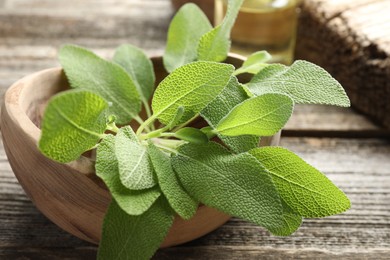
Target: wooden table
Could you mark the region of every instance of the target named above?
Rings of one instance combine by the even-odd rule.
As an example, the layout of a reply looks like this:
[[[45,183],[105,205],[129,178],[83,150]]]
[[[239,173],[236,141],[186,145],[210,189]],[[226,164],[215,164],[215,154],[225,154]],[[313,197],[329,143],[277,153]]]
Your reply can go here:
[[[177,247],[159,250],[154,259],[276,259],[299,258],[390,259],[390,132],[375,125],[351,109],[343,109],[320,106],[299,106],[284,132],[283,145],[296,152],[309,162],[323,171],[333,181],[346,192],[352,202],[352,208],[344,214],[323,219],[306,219],[299,231],[289,237],[274,237],[262,228],[238,219],[233,219],[217,230],[199,239]],[[103,57],[111,57],[116,46],[128,42],[144,48],[151,55],[161,53],[164,47],[166,31],[173,12],[168,0],[131,0],[127,1],[111,0],[69,0],[65,1],[43,0],[0,0],[0,90],[2,95],[8,86],[21,77],[36,71],[58,65],[56,57],[59,46],[65,43],[75,43],[91,48]],[[0,149],[0,259],[93,259],[96,255],[96,246],[75,238],[61,230],[42,215],[28,199],[12,173],[1,144]]]

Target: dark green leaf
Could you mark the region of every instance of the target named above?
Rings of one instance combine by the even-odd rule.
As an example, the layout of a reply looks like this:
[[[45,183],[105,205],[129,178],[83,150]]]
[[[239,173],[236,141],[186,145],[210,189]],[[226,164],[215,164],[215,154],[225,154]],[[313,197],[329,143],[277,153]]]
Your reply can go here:
[[[145,54],[142,50],[136,47],[129,44],[125,44],[117,48],[114,55],[113,60],[116,63],[126,70],[132,80],[140,95],[144,102],[148,102],[151,97],[154,90],[155,78],[154,70],[153,65],[151,61]]]
[[[202,145],[187,144],[180,147],[177,155],[172,158],[173,165],[185,190],[198,201],[231,215],[245,219],[270,229],[282,226],[282,207],[279,196],[271,178],[258,161],[252,156],[246,153],[236,155],[231,153],[223,147],[213,142]]]
[[[141,108],[141,100],[135,85],[125,70],[118,65],[107,61],[99,57],[90,51],[80,47],[71,45],[66,45],[60,49],[59,57],[60,62],[63,67],[70,84],[74,88],[88,90],[100,95],[108,102],[112,104],[109,109],[109,114],[114,114],[117,118],[118,124],[125,124],[131,121],[131,119],[138,115]]]
[[[162,195],[144,214],[137,216],[130,216],[123,211],[113,199],[105,216],[103,225],[102,238],[100,242],[97,259],[102,260],[114,259],[119,260],[127,260],[134,259],[139,260],[150,259],[160,246],[169,230],[173,222],[174,216],[165,198]]]
[[[212,29],[211,25],[204,13],[201,11],[197,5],[190,3],[184,5],[176,14],[172,20],[168,32],[167,46],[163,57],[164,65],[168,72],[171,72],[180,67],[197,59],[197,48],[201,36]]]
[[[189,142],[192,143],[199,144],[206,143],[208,142],[208,138],[206,134],[203,133],[200,129],[189,127],[179,129],[176,133],[175,131],[175,137]]]
[[[198,207],[198,203],[191,198],[183,189],[180,184],[174,171],[171,164],[171,158],[152,144],[150,143],[148,147],[148,151],[154,167],[158,180],[160,186],[162,191],[163,192],[172,208],[184,219],[189,219],[195,214]]]

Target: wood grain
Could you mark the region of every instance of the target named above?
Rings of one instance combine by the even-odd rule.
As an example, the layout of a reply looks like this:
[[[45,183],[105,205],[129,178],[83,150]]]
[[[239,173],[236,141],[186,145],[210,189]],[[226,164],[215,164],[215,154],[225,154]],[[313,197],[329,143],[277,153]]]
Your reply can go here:
[[[183,258],[188,259],[219,259],[225,257],[229,259],[238,259],[243,256],[252,259],[266,255],[282,258],[304,258],[341,256],[363,260],[371,255],[383,260],[390,251],[390,161],[387,156],[390,152],[390,142],[380,139],[298,138],[283,138],[281,144],[296,152],[312,164],[325,172],[329,178],[345,191],[352,201],[352,209],[343,214],[323,219],[306,219],[299,231],[292,236],[284,238],[271,236],[264,229],[238,219],[233,219],[211,234],[179,247],[160,250],[155,259]],[[40,214],[26,197],[7,165],[0,165],[8,170],[1,173],[0,200],[0,235],[0,256],[14,256],[21,252],[32,259],[40,252],[46,252],[51,256],[60,258],[67,256],[79,259],[84,256],[93,258],[97,248],[62,231]],[[1,163],[5,160],[4,151],[0,149]],[[70,253],[69,248],[74,248],[75,252]],[[39,251],[43,244],[46,249]]]

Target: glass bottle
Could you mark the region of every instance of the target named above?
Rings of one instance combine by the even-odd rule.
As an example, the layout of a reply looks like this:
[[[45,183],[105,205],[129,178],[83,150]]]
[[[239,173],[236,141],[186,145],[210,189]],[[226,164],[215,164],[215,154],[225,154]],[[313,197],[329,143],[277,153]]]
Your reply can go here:
[[[244,0],[231,34],[232,43],[232,47],[231,51],[242,55],[247,56],[254,52],[261,50],[267,50],[273,57],[272,62],[282,63],[287,65],[292,64],[295,45],[297,25],[297,6],[300,0]],[[215,0],[215,25],[220,24],[226,12],[228,0]]]

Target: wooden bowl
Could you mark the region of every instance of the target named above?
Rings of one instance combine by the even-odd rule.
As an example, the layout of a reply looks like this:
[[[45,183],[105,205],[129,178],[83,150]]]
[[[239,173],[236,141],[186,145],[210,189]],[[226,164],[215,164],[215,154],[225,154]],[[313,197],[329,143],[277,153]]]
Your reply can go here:
[[[98,244],[101,236],[101,228],[104,215],[111,198],[110,194],[104,184],[94,173],[93,163],[86,157],[82,157],[76,161],[66,164],[58,163],[47,158],[40,153],[37,147],[38,140],[40,136],[40,121],[46,104],[49,98],[56,93],[69,88],[68,82],[61,68],[53,68],[35,73],[20,80],[11,86],[5,94],[5,99],[1,111],[1,130],[6,153],[11,166],[22,187],[38,209],[53,222],[66,231],[84,240]],[[161,247],[166,247],[183,243],[195,239],[208,233],[222,225],[231,217],[214,209],[204,206],[200,206],[196,214],[191,220],[185,221],[177,216],[171,229]],[[152,58],[158,83],[166,74],[162,64],[162,58]],[[241,57],[231,55],[228,59],[229,63],[238,66],[242,63]],[[278,137],[268,140],[262,145],[268,145],[272,142],[278,142]]]

